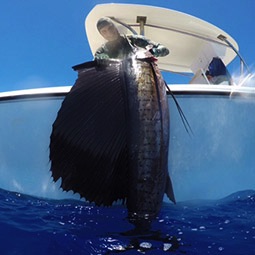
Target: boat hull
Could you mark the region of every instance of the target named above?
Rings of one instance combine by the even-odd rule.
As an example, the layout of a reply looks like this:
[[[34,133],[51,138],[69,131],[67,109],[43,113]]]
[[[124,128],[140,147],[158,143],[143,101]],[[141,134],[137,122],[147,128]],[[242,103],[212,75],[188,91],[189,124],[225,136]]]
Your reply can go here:
[[[173,182],[177,203],[187,200],[202,199],[218,199],[240,190],[255,189],[254,183],[255,175],[254,167],[255,163],[254,152],[254,131],[255,121],[253,117],[255,110],[254,102],[255,92],[254,88],[244,87],[197,85],[178,85],[170,87],[175,95],[191,125],[194,134],[191,138],[182,126],[181,120],[170,94],[168,98],[171,122],[170,128],[169,173]],[[71,87],[48,88],[0,93],[0,132],[1,136],[0,145],[0,188],[37,197],[53,199],[80,199],[79,195],[72,192],[64,192],[60,187],[60,182],[54,183],[51,175],[49,161],[49,145],[52,126],[65,96],[69,91]],[[163,200],[168,203],[168,199]]]

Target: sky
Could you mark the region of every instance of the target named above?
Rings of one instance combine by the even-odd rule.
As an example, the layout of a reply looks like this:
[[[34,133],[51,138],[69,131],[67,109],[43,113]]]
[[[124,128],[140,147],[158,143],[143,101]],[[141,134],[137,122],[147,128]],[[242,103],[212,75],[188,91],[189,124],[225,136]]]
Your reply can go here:
[[[68,86],[73,85],[77,77],[77,73],[72,70],[72,66],[91,60],[93,58],[86,37],[84,26],[84,21],[88,13],[95,5],[105,3],[131,3],[151,5],[155,5],[179,11],[195,16],[221,28],[233,37],[239,45],[240,52],[243,57],[252,70],[254,70],[255,62],[255,35],[254,31],[255,23],[254,13],[255,7],[255,0],[249,0],[236,1],[224,0],[159,0],[155,1],[149,0],[145,1],[139,0],[119,1],[93,0],[27,0],[23,1],[19,0],[2,0],[0,11],[0,54],[1,58],[0,67],[0,92],[4,91],[25,89],[42,87],[63,86]],[[238,68],[234,61],[231,68]]]

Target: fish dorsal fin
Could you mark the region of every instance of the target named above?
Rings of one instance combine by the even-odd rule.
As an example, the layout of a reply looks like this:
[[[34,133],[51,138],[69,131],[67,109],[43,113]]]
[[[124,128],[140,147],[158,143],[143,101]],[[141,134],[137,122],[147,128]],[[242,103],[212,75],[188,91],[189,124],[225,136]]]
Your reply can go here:
[[[61,177],[62,181],[61,187],[67,191],[71,190],[79,194],[87,200],[96,204],[108,206],[117,200],[121,200],[125,202],[127,193],[127,166],[126,135],[125,96],[123,90],[123,83],[121,67],[121,63],[112,61],[105,64],[99,65],[95,62],[87,63],[76,68],[79,72],[77,81],[63,102],[53,126],[50,145],[50,155],[52,176],[55,182]]]

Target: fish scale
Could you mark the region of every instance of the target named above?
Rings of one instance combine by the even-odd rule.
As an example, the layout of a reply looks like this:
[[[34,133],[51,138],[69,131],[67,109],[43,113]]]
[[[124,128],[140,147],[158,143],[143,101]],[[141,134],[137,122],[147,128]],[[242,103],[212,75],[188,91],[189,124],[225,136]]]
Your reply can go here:
[[[165,89],[162,77],[158,75],[156,70],[157,66],[153,63],[149,63],[144,61],[136,63],[134,74],[138,77],[136,77],[137,90],[135,95],[133,88],[128,97],[133,99],[128,102],[132,105],[137,103],[137,112],[129,112],[129,118],[139,121],[135,123],[137,135],[130,134],[131,140],[133,139],[130,153],[134,163],[130,167],[130,176],[131,182],[127,204],[129,211],[129,217],[131,221],[135,221],[136,225],[147,223],[156,216],[160,209],[165,189],[167,172],[167,165],[168,135],[164,135],[164,130],[169,130],[168,119],[168,110]],[[130,122],[134,125],[134,121]]]

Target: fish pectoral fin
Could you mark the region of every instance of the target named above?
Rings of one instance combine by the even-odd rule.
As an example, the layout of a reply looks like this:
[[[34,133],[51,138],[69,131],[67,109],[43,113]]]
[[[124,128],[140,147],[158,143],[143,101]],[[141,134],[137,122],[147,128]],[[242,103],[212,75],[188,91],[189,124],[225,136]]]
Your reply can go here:
[[[168,198],[175,204],[176,204],[176,202],[173,189],[172,183],[170,178],[168,174],[167,178],[165,192]]]

